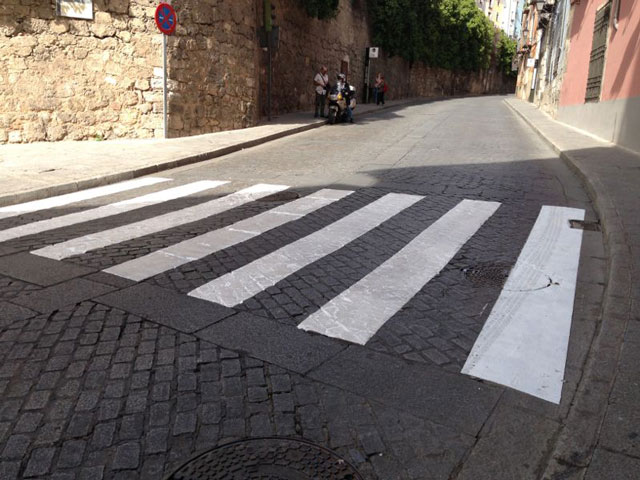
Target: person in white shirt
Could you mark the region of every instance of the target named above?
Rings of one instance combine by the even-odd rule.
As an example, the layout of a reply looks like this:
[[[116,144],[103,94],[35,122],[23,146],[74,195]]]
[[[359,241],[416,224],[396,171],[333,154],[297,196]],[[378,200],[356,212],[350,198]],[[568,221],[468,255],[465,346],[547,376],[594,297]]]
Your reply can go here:
[[[315,101],[315,112],[314,117],[317,118],[318,116],[325,117],[325,109],[328,87],[329,89],[329,80],[327,66],[321,66],[320,71],[314,76],[314,82],[316,94]]]

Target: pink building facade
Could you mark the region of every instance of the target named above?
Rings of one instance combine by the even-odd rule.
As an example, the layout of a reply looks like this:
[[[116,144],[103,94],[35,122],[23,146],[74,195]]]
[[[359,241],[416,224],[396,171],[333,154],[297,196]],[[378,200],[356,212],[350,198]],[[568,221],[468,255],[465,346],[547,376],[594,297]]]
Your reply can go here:
[[[573,2],[570,35],[566,69],[562,83],[557,119],[566,123],[588,131],[603,138],[640,153],[640,0],[579,0]]]

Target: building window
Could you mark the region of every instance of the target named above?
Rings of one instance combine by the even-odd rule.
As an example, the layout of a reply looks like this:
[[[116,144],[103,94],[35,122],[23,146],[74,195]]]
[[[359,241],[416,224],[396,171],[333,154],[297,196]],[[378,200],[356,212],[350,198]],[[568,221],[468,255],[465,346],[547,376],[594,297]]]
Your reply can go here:
[[[596,102],[600,99],[602,79],[604,71],[608,32],[608,28],[610,19],[611,3],[609,2],[597,12],[594,26],[594,30],[590,60],[585,102]]]
[[[56,14],[59,16],[93,20],[93,0],[56,0]]]

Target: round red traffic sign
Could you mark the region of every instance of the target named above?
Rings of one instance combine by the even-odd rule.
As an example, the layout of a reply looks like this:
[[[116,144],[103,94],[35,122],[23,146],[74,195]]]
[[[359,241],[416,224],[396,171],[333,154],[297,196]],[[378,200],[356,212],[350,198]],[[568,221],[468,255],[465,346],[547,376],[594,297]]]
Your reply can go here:
[[[177,17],[176,13],[174,9],[170,4],[166,3],[160,3],[157,8],[155,14],[155,19],[157,26],[161,32],[167,35],[171,35],[175,30],[177,23]]]

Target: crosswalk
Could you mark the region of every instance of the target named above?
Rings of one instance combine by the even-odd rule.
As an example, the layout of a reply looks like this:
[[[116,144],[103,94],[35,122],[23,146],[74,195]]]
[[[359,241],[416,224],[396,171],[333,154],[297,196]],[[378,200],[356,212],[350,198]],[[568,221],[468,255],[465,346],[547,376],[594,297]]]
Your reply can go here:
[[[582,231],[570,229],[568,220],[584,218],[584,210],[550,206],[544,207],[516,264],[469,356],[462,373],[511,387],[553,402],[559,402],[571,322]],[[446,267],[460,250],[501,207],[497,202],[464,199],[415,236],[378,266],[302,320],[297,328],[365,346],[384,325]],[[188,292],[188,296],[234,308],[316,262],[320,262],[419,203],[430,201],[423,196],[400,193],[387,193],[315,231],[209,281]],[[316,214],[323,209],[352,196],[353,190],[324,188],[256,215],[106,268],[107,273],[138,282],[178,268],[261,236],[278,228]],[[135,222],[81,236],[33,250],[32,254],[60,261],[208,218],[286,190],[286,185],[257,184],[211,200]],[[105,218],[215,189],[230,182],[215,180],[200,180],[125,200],[0,230],[0,243]],[[69,204],[170,181],[151,177],[0,209],[0,219]]]

